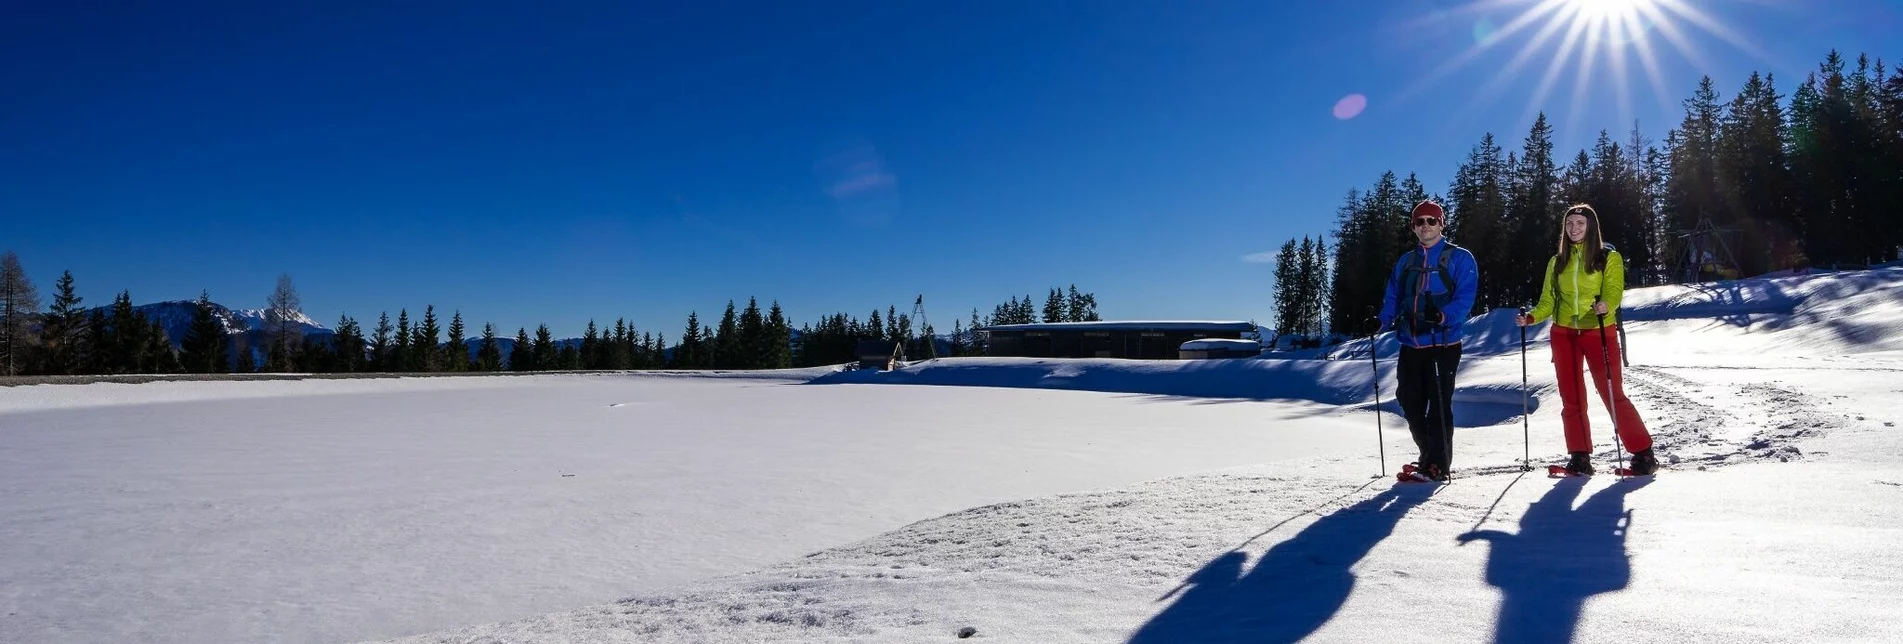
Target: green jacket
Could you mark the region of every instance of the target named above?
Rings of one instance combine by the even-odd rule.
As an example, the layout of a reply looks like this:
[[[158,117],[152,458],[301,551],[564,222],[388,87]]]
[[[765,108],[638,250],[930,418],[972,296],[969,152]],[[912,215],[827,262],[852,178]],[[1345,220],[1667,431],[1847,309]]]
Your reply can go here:
[[[1557,255],[1549,259],[1541,286],[1541,296],[1537,306],[1529,313],[1535,323],[1551,318],[1556,325],[1574,329],[1597,329],[1601,325],[1591,310],[1595,295],[1601,295],[1607,306],[1606,325],[1618,324],[1618,310],[1624,289],[1623,260],[1618,251],[1609,249],[1605,270],[1599,273],[1585,272],[1583,244],[1573,244],[1568,265],[1560,270],[1556,293],[1554,279]]]

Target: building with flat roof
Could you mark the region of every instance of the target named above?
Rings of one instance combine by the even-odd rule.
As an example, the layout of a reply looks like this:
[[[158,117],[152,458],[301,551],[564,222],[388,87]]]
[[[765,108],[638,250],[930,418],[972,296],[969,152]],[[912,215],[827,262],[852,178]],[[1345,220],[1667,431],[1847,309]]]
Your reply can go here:
[[[986,355],[995,357],[1118,358],[1171,360],[1180,358],[1179,349],[1185,342],[1202,339],[1239,339],[1256,329],[1254,324],[1243,321],[1099,321],[995,325],[976,329],[987,336]]]

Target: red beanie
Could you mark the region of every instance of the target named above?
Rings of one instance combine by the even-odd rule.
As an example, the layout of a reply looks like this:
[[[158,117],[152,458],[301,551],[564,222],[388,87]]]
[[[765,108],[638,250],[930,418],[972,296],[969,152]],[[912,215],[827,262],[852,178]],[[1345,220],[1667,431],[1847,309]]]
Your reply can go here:
[[[1424,200],[1416,205],[1413,209],[1411,219],[1429,216],[1437,218],[1444,218],[1444,211],[1441,205],[1430,200]]]

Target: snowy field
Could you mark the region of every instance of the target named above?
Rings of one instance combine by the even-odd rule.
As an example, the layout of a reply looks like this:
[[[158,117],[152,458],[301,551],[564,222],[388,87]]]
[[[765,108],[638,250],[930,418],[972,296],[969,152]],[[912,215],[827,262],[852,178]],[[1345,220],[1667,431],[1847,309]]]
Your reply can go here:
[[[990,359],[938,360],[891,373],[806,370],[756,374],[620,374],[486,378],[52,385],[0,389],[0,642],[944,642],[966,627],[976,642],[1681,642],[1903,642],[1903,428],[1903,268],[1629,292],[1630,392],[1668,466],[1658,477],[1552,480],[1516,467],[1525,449],[1540,463],[1561,458],[1558,406],[1541,326],[1529,348],[1531,448],[1523,442],[1520,335],[1503,311],[1471,323],[1456,405],[1455,481],[1442,487],[1381,480],[1367,343],[1274,359],[1174,362]],[[1415,456],[1392,399],[1393,341],[1377,345],[1387,470]],[[1613,462],[1609,418],[1591,405],[1602,470]]]

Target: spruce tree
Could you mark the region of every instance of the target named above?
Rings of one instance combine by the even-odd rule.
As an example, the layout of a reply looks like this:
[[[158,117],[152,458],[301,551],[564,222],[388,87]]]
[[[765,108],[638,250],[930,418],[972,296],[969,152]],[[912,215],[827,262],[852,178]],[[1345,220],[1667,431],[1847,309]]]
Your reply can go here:
[[[365,350],[365,342],[360,324],[346,313],[340,316],[333,340],[333,345],[336,355],[335,372],[352,373],[364,370]]]
[[[508,358],[510,371],[523,372],[537,371],[535,356],[534,345],[527,333],[526,329],[519,327],[517,335],[513,344]]]
[[[729,299],[713,340],[713,362],[711,366],[717,369],[729,369],[735,366],[740,351],[737,315],[733,301]]]
[[[147,342],[144,353],[150,373],[167,374],[181,373],[183,369],[172,343],[160,320],[150,319],[146,338]]]
[[[1299,273],[1301,267],[1297,255],[1297,242],[1291,237],[1276,254],[1273,278],[1272,299],[1276,313],[1274,319],[1278,334],[1294,337],[1301,333],[1299,320],[1302,312],[1302,304],[1299,300],[1300,294],[1300,284]]]
[[[738,368],[757,369],[765,366],[767,349],[767,332],[761,310],[758,307],[756,298],[750,296],[748,305],[741,315],[739,323],[740,353],[734,365]]]
[[[227,340],[226,330],[206,292],[202,292],[194,307],[192,320],[181,342],[181,353],[180,360],[182,368],[186,373],[208,374],[225,372],[228,368],[229,357],[226,350]]]
[[[580,352],[584,358],[583,362],[586,369],[596,369],[600,368],[598,360],[600,353],[601,343],[594,320],[590,319],[588,323],[580,345]]]
[[[1067,305],[1061,291],[1054,287],[1049,290],[1043,309],[1041,321],[1045,323],[1063,322],[1068,320],[1070,316]]]
[[[538,370],[553,370],[563,368],[559,361],[559,348],[552,337],[549,329],[546,324],[541,324],[536,331],[534,349],[534,362]]]
[[[699,358],[702,348],[702,331],[699,325],[696,312],[690,311],[682,340],[675,353],[673,364],[675,368],[690,369],[700,367]]]
[[[93,308],[86,314],[87,320],[85,327],[86,343],[89,349],[79,373],[85,374],[109,374],[110,354],[110,343],[112,339],[109,319],[106,314],[107,308]]]
[[[1772,78],[1754,72],[1726,109],[1718,124],[1714,170],[1722,207],[1717,210],[1719,226],[1739,230],[1733,250],[1744,275],[1755,275],[1777,268],[1788,268],[1803,262],[1796,248],[1800,240],[1797,220],[1792,217],[1796,204],[1796,187],[1790,177],[1785,150],[1785,116]]]
[[[399,372],[411,372],[415,370],[415,361],[411,351],[414,344],[413,331],[407,315],[407,308],[401,308],[390,357],[391,366],[388,371]]]
[[[415,330],[415,339],[412,344],[412,365],[418,370],[424,372],[437,372],[443,370],[442,351],[440,344],[441,330],[433,312],[433,305],[426,305],[426,311],[422,322]]]
[[[1558,174],[1553,158],[1552,129],[1541,112],[1529,130],[1521,151],[1510,171],[1512,177],[1508,194],[1508,270],[1494,272],[1505,283],[1503,297],[1506,302],[1537,302],[1546,260],[1554,254],[1559,224]]]
[[[55,296],[47,315],[41,334],[41,343],[44,353],[45,371],[57,375],[68,375],[80,373],[85,369],[89,361],[89,345],[87,341],[86,316],[81,297],[77,296],[71,271],[64,271],[56,284]]]
[[[374,330],[371,340],[371,353],[369,371],[388,372],[395,371],[392,340],[392,329],[386,312],[380,312],[378,323]]]
[[[765,367],[771,369],[783,369],[792,366],[791,333],[790,322],[785,316],[779,303],[776,299],[772,303],[767,316],[766,329]]]
[[[131,302],[129,291],[122,291],[111,307],[109,369],[106,373],[123,374],[140,373],[142,369],[139,363],[140,351],[145,345],[145,336],[149,330],[142,315],[137,312]]]
[[[485,323],[481,339],[481,343],[477,353],[477,369],[486,372],[501,371],[502,361],[495,329],[493,323]]]
[[[453,314],[452,319],[447,331],[448,335],[447,344],[443,353],[443,366],[445,371],[458,372],[468,371],[472,362],[466,336],[466,330],[458,309]]]

